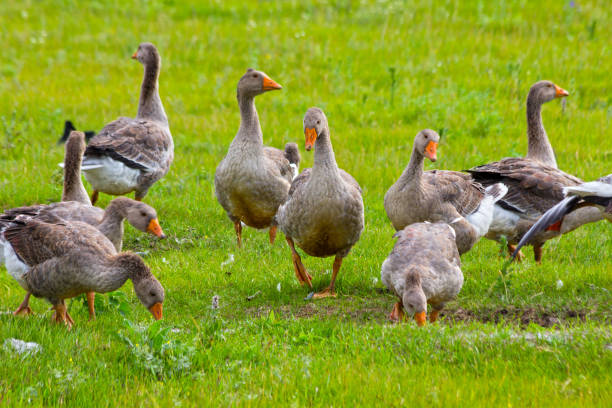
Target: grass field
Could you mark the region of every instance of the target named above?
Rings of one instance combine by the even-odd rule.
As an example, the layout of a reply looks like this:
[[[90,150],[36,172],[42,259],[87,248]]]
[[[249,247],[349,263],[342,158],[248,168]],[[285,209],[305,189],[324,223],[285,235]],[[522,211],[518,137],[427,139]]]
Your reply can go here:
[[[167,290],[163,320],[154,324],[128,284],[118,293],[98,297],[98,320],[89,323],[81,298],[68,302],[76,324],[72,331],[51,324],[47,302],[32,300],[34,315],[23,319],[11,316],[25,292],[2,268],[0,272],[0,405],[142,406],[487,406],[610,406],[612,402],[612,257],[612,228],[608,222],[587,226],[545,246],[543,265],[535,266],[530,248],[526,261],[502,275],[498,244],[484,240],[463,257],[464,289],[439,323],[420,329],[413,323],[393,326],[386,320],[394,301],[380,283],[380,266],[393,245],[392,228],[383,209],[383,195],[407,164],[414,135],[424,127],[436,129],[443,135],[435,168],[459,170],[526,151],[525,97],[532,82],[549,78],[570,92],[565,104],[552,102],[543,107],[544,122],[561,168],[588,181],[610,172],[611,66],[612,10],[607,2],[565,1],[435,1],[308,1],[59,1],[5,0],[0,8],[2,59],[0,66],[0,209],[61,199],[63,147],[56,145],[65,119],[72,119],[80,129],[98,129],[118,116],[135,116],[143,67],[129,58],[142,40],[156,43],[163,59],[160,90],[175,142],[175,161],[168,175],[151,189],[145,201],[156,208],[168,239],[158,242],[126,226],[125,248],[140,252]],[[233,227],[214,197],[213,174],[239,126],[236,83],[247,67],[262,69],[284,88],[256,99],[266,144],[279,147],[292,140],[300,145],[304,168],[312,166],[312,154],[303,150],[302,119],[307,107],[320,106],[327,114],[338,164],[356,177],[364,191],[366,227],[361,239],[345,261],[338,279],[338,298],[313,302],[303,300],[308,291],[295,280],[289,251],[282,236],[271,248],[266,232],[246,229],[243,249],[236,249]],[[304,258],[318,289],[329,283],[332,259]],[[5,343],[9,337],[36,342],[42,347],[38,354],[18,355]],[[219,309],[211,309],[212,296],[219,296]],[[103,195],[100,205],[105,206],[111,197]]]

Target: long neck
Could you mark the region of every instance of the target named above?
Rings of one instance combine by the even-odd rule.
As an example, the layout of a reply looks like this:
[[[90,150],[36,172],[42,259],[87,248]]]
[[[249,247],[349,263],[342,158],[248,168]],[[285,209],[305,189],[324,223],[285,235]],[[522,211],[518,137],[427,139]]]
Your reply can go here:
[[[315,144],[313,171],[313,178],[323,175],[329,177],[330,175],[339,176],[339,170],[335,158],[330,138],[330,134],[329,127],[326,125],[322,132],[317,137]]]
[[[146,64],[144,68],[144,77],[142,83],[137,118],[147,119],[156,121],[166,125],[168,125],[168,121],[159,95],[158,84],[158,80],[161,64],[160,58],[156,58],[155,60]]]
[[[62,196],[62,201],[77,201],[84,204],[91,205],[90,199],[83,185],[81,177],[81,156],[76,149],[69,149],[67,145],[64,163],[64,182]]]
[[[234,141],[238,144],[243,145],[248,145],[251,152],[255,149],[263,149],[263,137],[253,95],[244,95],[239,92],[237,96],[241,118],[240,127]]]
[[[423,153],[419,152],[415,144],[413,147],[413,149],[409,163],[400,177],[397,183],[403,188],[407,186],[410,186],[414,188],[420,189],[422,184],[422,178],[424,171],[424,158]]]
[[[553,149],[550,143],[543,125],[541,114],[542,103],[534,98],[536,97],[529,94],[527,101],[527,127],[528,145],[527,158],[533,159],[556,168],[557,165]]]
[[[120,197],[111,201],[105,210],[102,220],[98,226],[98,230],[104,234],[113,244],[118,252],[121,252],[123,232],[124,234],[123,222],[127,215],[127,204],[131,201],[124,197]]]

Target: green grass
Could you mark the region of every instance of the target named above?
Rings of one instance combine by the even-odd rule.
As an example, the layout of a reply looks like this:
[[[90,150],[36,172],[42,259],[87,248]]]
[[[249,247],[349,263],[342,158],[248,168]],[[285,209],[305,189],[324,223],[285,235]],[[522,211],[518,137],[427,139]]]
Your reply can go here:
[[[483,240],[463,257],[464,288],[440,323],[420,330],[414,324],[390,325],[385,319],[395,300],[381,289],[379,268],[394,243],[381,198],[408,162],[413,136],[426,126],[444,133],[435,168],[460,169],[526,152],[524,101],[531,83],[549,78],[571,93],[565,105],[552,101],[543,108],[544,121],[561,168],[588,181],[610,172],[610,67],[611,9],[606,2],[525,1],[477,2],[327,1],[246,2],[238,1],[179,1],[99,2],[8,0],[0,8],[2,59],[0,66],[0,208],[60,200],[63,147],[55,145],[65,119],[73,119],[79,129],[98,129],[118,116],[134,116],[143,67],[128,58],[142,40],[157,44],[163,59],[160,88],[176,145],[175,161],[167,177],[154,186],[144,201],[156,207],[168,239],[156,242],[127,226],[125,248],[147,252],[145,259],[166,289],[165,318],[155,325],[127,284],[122,290],[127,296],[99,296],[98,319],[91,323],[79,299],[68,303],[76,324],[71,332],[50,323],[47,302],[32,300],[35,315],[24,319],[10,315],[25,293],[6,273],[0,272],[0,343],[11,337],[36,342],[43,347],[37,355],[19,356],[0,344],[0,404],[130,406],[212,405],[339,406],[609,406],[611,402],[612,228],[606,223],[587,226],[546,245],[542,267],[529,259],[502,276],[497,244]],[[289,251],[282,237],[270,248],[265,232],[246,229],[243,250],[236,250],[233,228],[214,197],[213,173],[239,126],[235,83],[248,67],[260,68],[283,86],[283,90],[256,98],[265,142],[276,147],[293,140],[303,147],[302,118],[308,106],[321,106],[329,118],[337,161],[359,181],[364,191],[366,226],[361,239],[344,263],[338,279],[338,298],[308,303],[294,276]],[[319,289],[328,283],[332,259],[303,258]],[[304,168],[312,165],[312,154],[302,150]],[[220,296],[218,311],[211,310],[212,295]],[[236,261],[222,267],[232,253]]]

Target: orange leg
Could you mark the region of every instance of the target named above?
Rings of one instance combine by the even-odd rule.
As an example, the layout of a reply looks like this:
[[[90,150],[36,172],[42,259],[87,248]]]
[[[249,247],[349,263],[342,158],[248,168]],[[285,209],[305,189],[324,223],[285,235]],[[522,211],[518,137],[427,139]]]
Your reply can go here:
[[[95,312],[95,292],[87,292],[86,296],[87,296],[88,307],[89,311],[89,318],[90,320],[94,320],[96,319]]]
[[[93,190],[91,198],[91,202],[94,206],[97,201],[99,196],[99,192],[97,190]]]
[[[311,282],[312,278],[308,273],[302,263],[299,255],[295,249],[294,242],[290,237],[286,236],[286,240],[292,252],[292,259],[296,276],[302,286],[306,282],[311,289],[313,287]]]
[[[32,310],[29,306],[29,299],[32,293],[28,292],[24,298],[24,299],[20,305],[13,313],[13,315],[17,316],[18,315],[27,315],[32,314]]]
[[[314,294],[313,298],[336,297],[335,288],[334,288],[337,275],[342,263],[343,258],[336,256],[334,260],[332,276],[330,284],[327,288],[320,292]]]
[[[74,322],[70,316],[68,315],[67,310],[65,304],[63,302],[53,306],[53,308],[55,311],[52,317],[52,320],[57,323],[64,323],[68,328],[70,330]]]
[[[398,301],[394,306],[394,307],[389,317],[391,321],[396,322],[400,322],[404,320],[405,314],[402,302]]]
[[[275,239],[277,234],[277,226],[271,226],[269,229],[269,236],[270,244],[274,244]]]
[[[237,244],[238,248],[241,248],[242,244],[242,236],[241,238],[242,230],[242,226],[240,221],[239,220],[234,222],[234,227],[236,234],[237,240]]]
[[[542,254],[542,246],[540,245],[534,245],[534,258],[537,264],[539,265],[541,264]]]
[[[432,323],[436,321],[438,319],[439,315],[439,310],[432,310],[429,317],[430,323]]]
[[[507,247],[509,255],[512,256],[512,255],[516,249],[516,245],[508,244],[507,243]],[[521,250],[519,252],[516,258],[516,262],[522,262],[522,261],[525,257]]]

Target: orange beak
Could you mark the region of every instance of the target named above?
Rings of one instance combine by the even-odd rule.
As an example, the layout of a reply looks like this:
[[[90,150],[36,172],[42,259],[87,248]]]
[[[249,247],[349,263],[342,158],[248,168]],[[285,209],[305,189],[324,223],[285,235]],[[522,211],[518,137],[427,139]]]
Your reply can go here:
[[[425,325],[426,323],[426,312],[424,311],[416,313],[415,312],[414,318],[416,321],[419,327],[421,327]]]
[[[160,238],[164,238],[166,237],[162,230],[162,229],[157,219],[156,218],[151,220],[147,228],[147,232],[148,232]]]
[[[263,80],[263,89],[264,91],[277,90],[282,89],[282,86],[273,80],[268,77],[264,77]]]
[[[158,320],[162,319],[162,310],[163,308],[162,303],[158,303],[160,302],[156,303],[149,308],[149,310],[152,314],[156,320]]]
[[[137,59],[137,50],[136,53],[135,51],[131,57],[133,59]]]
[[[569,95],[568,91],[565,90],[556,85],[553,86],[555,86],[556,94],[555,96],[556,98],[565,97]]]
[[[438,143],[431,141],[430,140],[425,149],[425,156],[431,160],[434,163],[437,159],[437,149]]]
[[[317,134],[314,128],[305,128],[305,150],[310,151],[313,147],[317,137]]]

